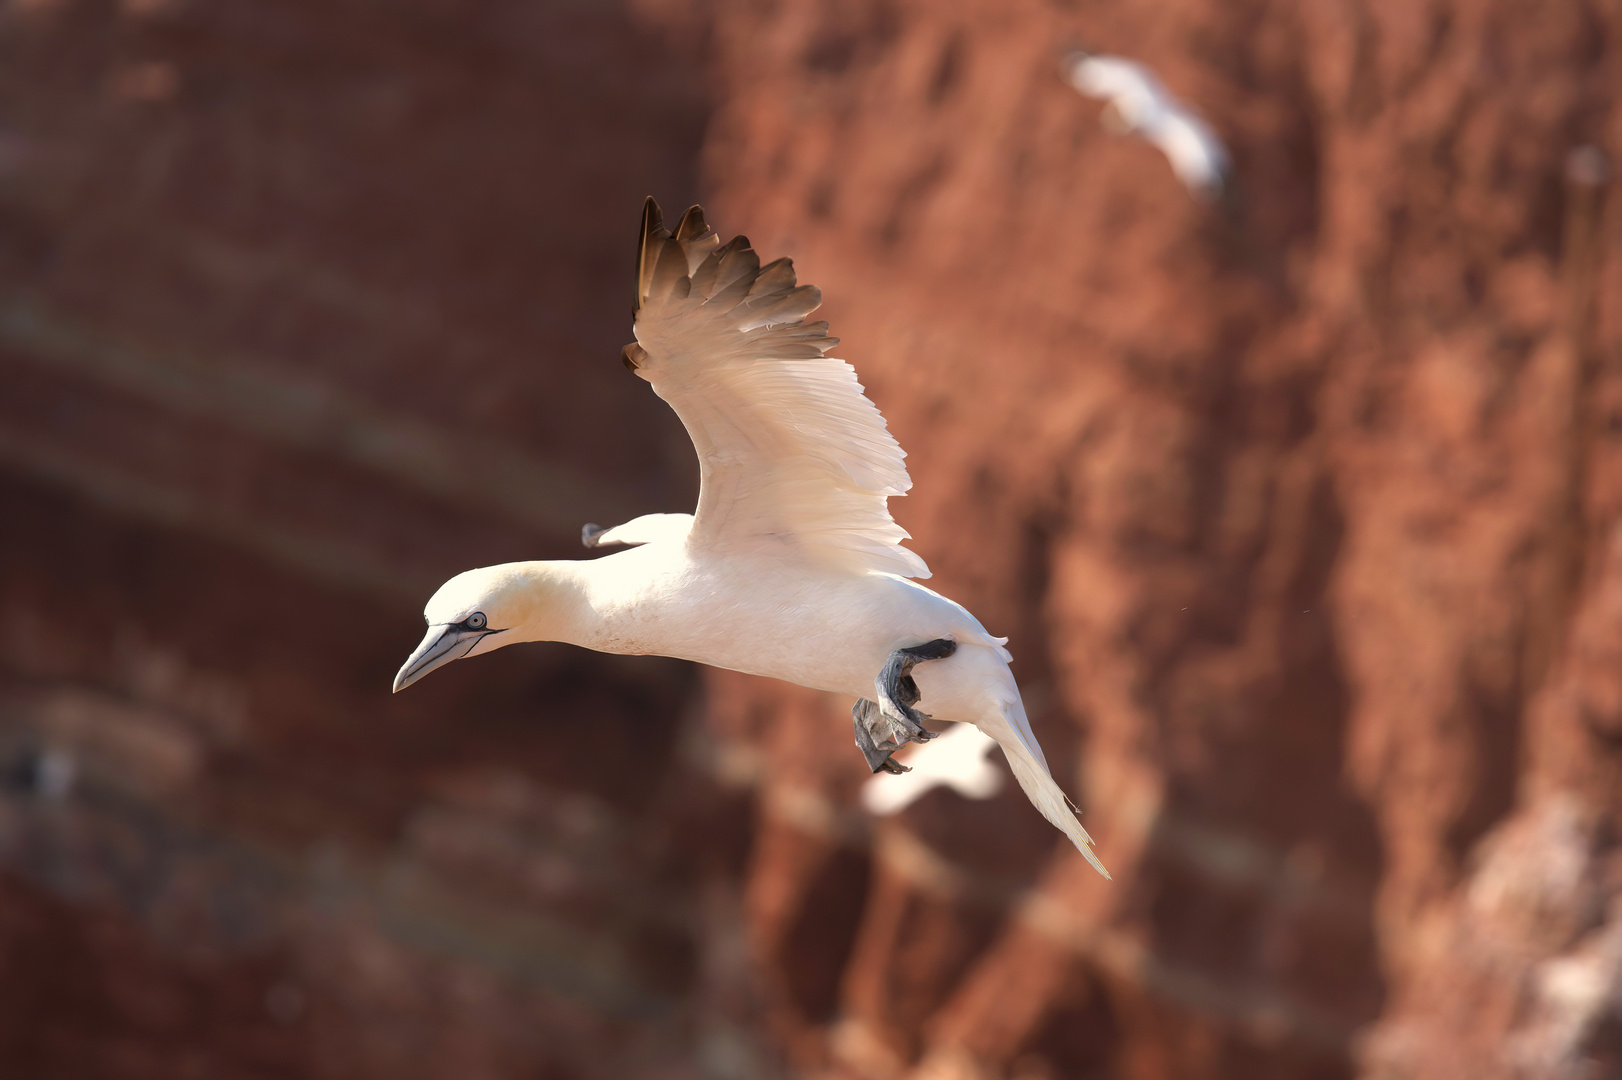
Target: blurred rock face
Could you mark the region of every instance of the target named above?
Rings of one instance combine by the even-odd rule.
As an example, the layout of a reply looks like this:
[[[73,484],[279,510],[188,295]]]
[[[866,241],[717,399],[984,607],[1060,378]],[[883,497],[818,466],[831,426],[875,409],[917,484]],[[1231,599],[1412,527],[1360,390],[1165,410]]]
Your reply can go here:
[[[1464,2],[1427,5],[736,5],[714,24],[721,89],[705,152],[714,221],[745,230],[764,252],[792,251],[904,446],[918,486],[896,509],[946,590],[1007,635],[1049,755],[1077,795],[1118,884],[1097,881],[1011,796],[984,810],[936,795],[871,837],[865,863],[841,864],[836,832],[790,857],[761,849],[747,890],[757,942],[783,984],[775,1018],[805,1059],[879,1076],[1589,1076],[1615,1071],[1618,970],[1613,949],[1616,611],[1614,407],[1621,265],[1607,188],[1567,174],[1567,154],[1585,142],[1618,148],[1616,19],[1581,8]],[[1190,201],[1153,149],[1100,131],[1098,111],[1054,78],[1054,51],[1068,41],[1146,61],[1224,135],[1236,158],[1240,200],[1225,213]],[[721,675],[717,720],[761,747],[772,781],[842,798],[849,781],[839,704]],[[811,923],[848,952],[839,978],[815,983],[798,959]],[[783,877],[806,879],[859,914],[783,899]],[[826,764],[786,760],[809,744],[824,746]]]
[[[1618,756],[1622,570],[1616,543],[1621,271],[1610,182],[1566,161],[1584,143],[1621,150],[1617,15],[1578,5],[857,3],[410,6],[56,2],[11,4],[0,27],[0,547],[0,858],[0,1056],[45,1075],[757,1077],[790,1074],[890,1078],[1607,1076],[1619,1067]],[[939,791],[877,826],[858,814],[847,702],[785,686],[665,664],[530,647],[450,669],[392,700],[386,682],[419,633],[413,610],[449,572],[515,557],[572,557],[578,525],[687,503],[691,453],[675,421],[620,368],[636,204],[649,191],[671,205],[700,192],[714,222],[823,287],[842,347],[910,453],[916,493],[894,505],[942,589],[1008,636],[1036,729],[1117,880],[1099,881],[1013,791],[981,804]],[[1146,61],[1228,141],[1241,189],[1219,208],[1191,201],[1154,149],[1112,136],[1055,73],[1058,51],[1076,43]]]
[[[579,524],[682,503],[692,466],[668,452],[681,430],[613,361],[625,337],[636,210],[647,187],[690,197],[705,107],[697,78],[619,8],[512,3],[466,12],[439,5],[68,3],[8,4],[0,18],[0,910],[0,1074],[39,1077],[642,1076],[686,1054],[696,944],[691,859],[675,856],[678,727],[696,683],[684,666],[531,649],[391,699],[390,677],[421,633],[420,607],[443,578],[475,564],[579,554]]]

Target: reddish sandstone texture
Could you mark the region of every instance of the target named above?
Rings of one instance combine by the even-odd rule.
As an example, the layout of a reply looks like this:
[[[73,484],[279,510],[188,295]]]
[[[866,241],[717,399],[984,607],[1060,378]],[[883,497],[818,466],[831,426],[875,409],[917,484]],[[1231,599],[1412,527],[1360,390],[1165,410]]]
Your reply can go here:
[[[1622,160],[1622,12],[1614,4],[1447,0],[1322,3],[642,0],[620,5],[14,0],[0,19],[0,1062],[34,1076],[809,1078],[881,1080],[1597,1078],[1622,1072],[1621,788],[1622,230],[1614,184],[1575,148]],[[671,205],[702,194],[711,220],[823,287],[834,332],[909,453],[916,492],[893,507],[946,591],[1008,636],[1036,730],[1116,877],[1105,883],[1011,790],[983,804],[938,791],[891,821],[863,817],[846,701],[749,678],[541,647],[500,653],[389,699],[386,681],[418,633],[413,608],[448,572],[501,558],[571,556],[577,525],[690,501],[690,452],[676,423],[621,368],[637,204],[649,192]],[[1153,149],[1102,130],[1099,107],[1059,82],[1055,59],[1074,45],[1141,58],[1207,117],[1234,154],[1237,191],[1217,206],[1191,200]]]
[[[1610,186],[1567,177],[1573,147],[1622,148],[1615,8],[1469,3],[1332,5],[737,4],[712,21],[718,104],[704,152],[713,214],[825,286],[836,331],[911,456],[917,492],[896,507],[943,587],[1008,635],[1038,726],[1119,881],[1098,881],[1010,797],[991,808],[995,831],[943,794],[871,834],[869,864],[845,870],[819,846],[758,854],[757,876],[843,875],[866,902],[855,928],[828,914],[828,940],[851,942],[839,1001],[817,1012],[789,993],[776,1010],[807,1065],[881,1076],[1592,1076],[1618,1070],[1615,884],[1617,644],[1615,409],[1622,265]],[[1236,207],[1207,209],[1188,198],[1151,148],[1100,131],[1098,111],[1053,78],[1054,50],[1068,42],[1142,58],[1206,114],[1233,149],[1241,188]],[[820,729],[824,778],[777,774],[843,801],[842,703],[827,701],[821,724],[756,725],[802,696],[726,676],[722,719],[779,761]],[[754,913],[759,944],[787,981],[797,969],[779,899]]]

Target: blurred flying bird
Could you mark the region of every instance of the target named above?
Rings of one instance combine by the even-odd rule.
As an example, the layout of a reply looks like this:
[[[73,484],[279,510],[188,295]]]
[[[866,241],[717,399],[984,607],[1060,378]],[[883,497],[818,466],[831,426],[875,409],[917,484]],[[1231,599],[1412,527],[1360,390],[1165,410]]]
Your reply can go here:
[[[1003,787],[1003,774],[985,756],[998,744],[970,724],[953,724],[937,738],[925,744],[906,760],[911,771],[905,774],[882,772],[872,777],[863,787],[862,802],[873,815],[895,814],[937,787],[947,787],[969,799],[986,799],[996,794]]]
[[[1084,95],[1108,102],[1102,119],[1106,127],[1117,134],[1135,134],[1157,147],[1167,158],[1180,181],[1201,201],[1215,201],[1222,193],[1231,169],[1227,151],[1213,131],[1203,120],[1167,90],[1147,67],[1131,60],[1076,51],[1063,60],[1063,73],[1072,86]]]
[[[427,635],[395,677],[396,692],[445,663],[521,641],[562,641],[606,652],[671,656],[855,697],[854,739],[872,771],[904,772],[890,757],[902,745],[935,737],[922,723],[932,717],[970,723],[997,742],[1030,801],[1107,877],[1031,731],[1005,648],[965,608],[912,580],[930,573],[888,511],[887,499],[911,488],[902,452],[848,364],[825,354],[836,344],[825,323],[805,320],[822,303],[819,289],[798,284],[788,258],[763,265],[744,236],[723,244],[695,205],[671,233],[651,198],[644,207],[637,271],[633,342],[622,350],[622,361],[676,411],[699,453],[701,485],[696,513],[647,515],[612,529],[584,528],[586,546],[629,544],[628,550],[592,560],[513,563],[463,572],[443,585],[426,605]]]

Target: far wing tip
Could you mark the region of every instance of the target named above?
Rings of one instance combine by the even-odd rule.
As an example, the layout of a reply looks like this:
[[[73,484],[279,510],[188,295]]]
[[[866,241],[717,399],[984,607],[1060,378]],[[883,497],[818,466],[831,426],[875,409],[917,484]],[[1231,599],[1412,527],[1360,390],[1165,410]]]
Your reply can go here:
[[[664,229],[662,211],[655,198],[650,195],[645,198],[638,247],[637,283],[633,314],[640,311],[651,281],[653,267],[650,252],[661,233],[668,235],[668,231]]]
[[[694,203],[683,215],[675,231],[674,236],[677,241],[684,242],[692,240],[702,236],[709,231],[702,206]]]

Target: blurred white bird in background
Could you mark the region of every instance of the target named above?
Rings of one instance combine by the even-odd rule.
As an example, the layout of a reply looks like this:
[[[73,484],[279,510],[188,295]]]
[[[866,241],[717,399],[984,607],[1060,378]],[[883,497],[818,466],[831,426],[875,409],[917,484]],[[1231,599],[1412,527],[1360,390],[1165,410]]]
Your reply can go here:
[[[1213,201],[1221,196],[1231,173],[1230,159],[1222,142],[1202,119],[1167,90],[1146,66],[1128,59],[1076,51],[1063,61],[1063,72],[1068,82],[1083,95],[1107,102],[1102,123],[1116,134],[1134,134],[1158,148],[1166,156],[1179,180],[1200,201]]]
[[[863,786],[862,799],[864,807],[876,816],[895,814],[937,787],[947,787],[966,798],[981,800],[992,797],[1002,789],[1005,775],[987,756],[998,743],[967,722],[952,725],[935,739],[920,746],[904,763],[912,771],[900,774],[879,772]]]

